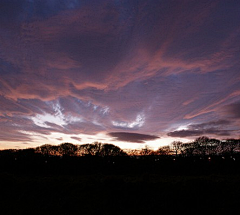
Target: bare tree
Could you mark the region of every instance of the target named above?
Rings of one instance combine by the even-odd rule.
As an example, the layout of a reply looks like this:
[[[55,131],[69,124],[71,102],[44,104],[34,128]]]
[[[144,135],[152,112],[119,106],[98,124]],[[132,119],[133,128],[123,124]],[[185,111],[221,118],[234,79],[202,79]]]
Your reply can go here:
[[[84,144],[79,146],[80,155],[89,156],[89,155],[91,156],[95,156],[99,155],[101,150],[102,144],[98,142],[95,142],[91,144]]]
[[[165,146],[161,147],[158,149],[156,153],[158,154],[156,155],[170,155],[171,150],[170,147],[171,146]]]
[[[35,150],[36,153],[40,153],[46,156],[57,155],[59,155],[59,146],[52,145],[48,144],[44,144],[44,145],[37,147]]]
[[[140,150],[139,153],[140,155],[144,156],[153,154],[153,151],[150,149],[149,148],[146,144],[145,147]]]
[[[174,141],[171,143],[171,147],[174,151],[176,156],[179,154],[177,153],[181,151],[181,147],[183,143],[180,141]]]
[[[60,155],[69,156],[76,156],[77,154],[78,147],[75,145],[71,143],[63,143],[59,145],[59,151]]]
[[[95,142],[91,144],[84,144],[79,146],[79,152],[81,156],[100,156],[104,157],[105,156],[118,156],[127,155],[122,149],[117,146],[113,145],[114,144],[110,144],[104,143]]]

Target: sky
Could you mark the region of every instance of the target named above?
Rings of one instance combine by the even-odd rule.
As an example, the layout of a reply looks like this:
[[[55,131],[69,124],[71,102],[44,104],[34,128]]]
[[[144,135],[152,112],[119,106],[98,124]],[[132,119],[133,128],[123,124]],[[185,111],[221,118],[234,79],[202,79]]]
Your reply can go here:
[[[0,0],[0,149],[34,147],[45,144],[59,144],[67,141],[76,144],[91,143],[95,141],[114,144],[123,148],[141,148],[146,146],[155,149],[176,140],[187,142],[201,136],[221,139],[240,138],[240,1],[236,0],[118,0]]]

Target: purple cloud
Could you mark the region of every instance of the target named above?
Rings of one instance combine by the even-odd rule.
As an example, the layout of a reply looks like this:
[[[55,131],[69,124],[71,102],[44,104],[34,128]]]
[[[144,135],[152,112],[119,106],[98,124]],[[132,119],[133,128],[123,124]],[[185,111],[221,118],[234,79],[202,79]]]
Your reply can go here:
[[[75,136],[71,136],[71,139],[78,140],[76,141],[81,141],[81,138]]]
[[[234,103],[232,104],[231,104],[224,106],[222,112],[223,110],[223,113],[227,116],[235,119],[239,119],[240,117],[240,103]]]
[[[120,132],[112,132],[108,133],[108,135],[115,138],[119,141],[132,142],[141,143],[145,143],[145,141],[154,140],[160,138],[157,136],[153,135],[149,135],[136,133]]]
[[[213,121],[205,123],[197,124],[193,124],[188,126],[187,129],[177,130],[173,131],[168,133],[168,136],[175,137],[183,137],[202,136],[206,136],[210,135],[219,136],[229,136],[236,130],[230,129],[225,129],[232,125],[232,123],[231,121],[223,120],[219,120],[217,121]]]

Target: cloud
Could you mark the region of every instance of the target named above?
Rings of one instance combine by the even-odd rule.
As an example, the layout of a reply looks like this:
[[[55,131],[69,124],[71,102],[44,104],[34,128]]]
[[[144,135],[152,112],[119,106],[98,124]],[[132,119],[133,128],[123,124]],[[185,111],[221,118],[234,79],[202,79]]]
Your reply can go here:
[[[13,131],[12,129],[8,128],[1,128],[0,135],[0,139],[1,141],[10,142],[20,142],[18,143],[25,142],[32,142],[33,140],[34,139],[29,136],[29,135],[17,130]]]
[[[157,139],[160,137],[153,135],[149,135],[136,133],[120,132],[111,132],[107,134],[110,136],[116,138],[116,140],[121,141],[130,142],[141,143],[145,143],[145,141],[148,141]]]
[[[19,139],[32,138],[31,132],[46,137],[54,132],[72,135],[107,133],[118,131],[123,133],[119,140],[127,136],[127,131],[164,136],[167,130],[170,136],[217,135],[237,135],[238,123],[232,121],[240,117],[238,100],[240,100],[239,81],[240,59],[239,42],[240,28],[236,20],[240,20],[239,1],[226,2],[217,0],[192,2],[187,0],[179,1],[103,1],[53,0],[49,1],[9,0],[0,3],[0,105],[0,125],[7,128],[4,139],[11,138],[11,132],[21,129],[27,133],[19,134]],[[185,130],[173,130],[174,126],[182,124],[192,124]],[[128,138],[144,142],[140,137],[131,132]],[[232,120],[230,124],[216,120],[221,118]]]
[[[203,131],[193,130],[178,130],[180,131],[175,131],[167,133],[168,136],[175,137],[187,137],[196,136],[200,136],[204,134],[204,132]]]
[[[75,136],[71,136],[71,139],[78,140],[76,141],[81,141],[81,138]]]
[[[143,126],[145,121],[145,117],[144,114],[138,114],[135,120],[131,122],[124,122],[112,121],[113,126],[121,128],[130,129],[134,129],[139,128]]]
[[[213,121],[205,123],[198,124],[194,124],[187,126],[187,129],[176,130],[168,133],[167,135],[173,137],[188,137],[197,136],[208,135],[225,136],[229,136],[236,130],[234,130],[231,128],[232,122],[227,120],[219,120],[217,121]]]
[[[239,119],[240,117],[240,103],[235,103],[227,105],[222,108],[222,113],[226,116],[236,119]]]
[[[22,105],[18,102],[15,101],[11,99],[5,98],[5,97],[0,95],[0,115],[6,114],[7,115],[17,114],[22,115],[20,114],[28,115],[32,114],[32,111]]]
[[[149,2],[143,3],[120,3],[116,6],[114,2],[106,1],[101,5],[93,1],[88,4],[77,1],[67,1],[67,3],[56,1],[38,3],[26,1],[21,1],[18,11],[19,17],[23,16],[28,21],[20,20],[13,25],[10,33],[2,32],[3,41],[1,45],[2,51],[2,59],[7,63],[12,64],[17,72],[19,82],[10,84],[9,76],[2,80],[9,88],[8,96],[12,98],[38,98],[46,100],[51,100],[61,96],[71,94],[70,85],[80,90],[92,87],[98,89],[114,89],[123,87],[141,77],[142,80],[161,74],[165,75],[199,69],[199,72],[213,71],[213,63],[222,68],[226,63],[222,57],[227,56],[227,60],[234,58],[236,50],[230,49],[231,53],[226,54],[226,50],[233,46],[237,40],[236,24],[231,20],[237,20],[237,14],[232,4],[228,7],[232,11],[231,16],[226,16],[229,29],[233,32],[230,36],[226,32],[218,34],[220,24],[214,19],[210,19],[211,23],[207,25],[205,21],[211,18],[211,12],[223,22],[221,13],[223,5],[218,5],[217,1],[207,4],[199,2],[194,6],[187,1],[174,3],[161,2],[153,4]],[[7,21],[12,13],[3,13]],[[6,12],[13,10],[9,2]],[[69,10],[69,5],[75,5],[73,10]],[[25,76],[28,76],[31,82],[26,81]],[[178,7],[181,7],[184,12],[179,12]],[[215,49],[222,46],[221,50]],[[128,7],[133,9],[126,11]],[[212,59],[218,59],[217,63]],[[17,41],[13,45],[12,41]]]
[[[208,135],[225,136],[230,136],[232,131],[226,130],[209,129],[205,129],[203,130],[181,130],[170,132],[166,135],[173,137],[188,137],[197,136]]]
[[[214,128],[212,127],[216,128],[220,128],[225,127],[231,124],[231,121],[225,120],[219,120],[217,121],[212,121],[204,123],[199,124],[195,124],[189,125],[189,128],[194,129],[201,129]]]

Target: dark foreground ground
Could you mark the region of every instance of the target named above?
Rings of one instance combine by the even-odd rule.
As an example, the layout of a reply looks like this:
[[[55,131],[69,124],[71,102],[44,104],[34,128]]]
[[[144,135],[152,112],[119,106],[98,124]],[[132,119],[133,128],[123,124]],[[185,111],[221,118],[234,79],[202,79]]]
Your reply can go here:
[[[82,160],[78,162],[75,161],[61,162],[57,165],[50,162],[40,165],[22,163],[18,164],[7,164],[7,169],[2,162],[0,176],[1,191],[0,198],[0,214],[42,214],[46,215],[51,214],[55,214],[59,215],[66,214],[128,214],[236,214],[240,214],[240,176],[239,165],[233,162],[225,163],[211,163],[206,162],[198,163],[181,162],[177,163],[164,161],[155,162],[145,161],[124,161],[122,165],[117,165],[114,161],[110,160],[100,161],[102,160],[88,161]]]

